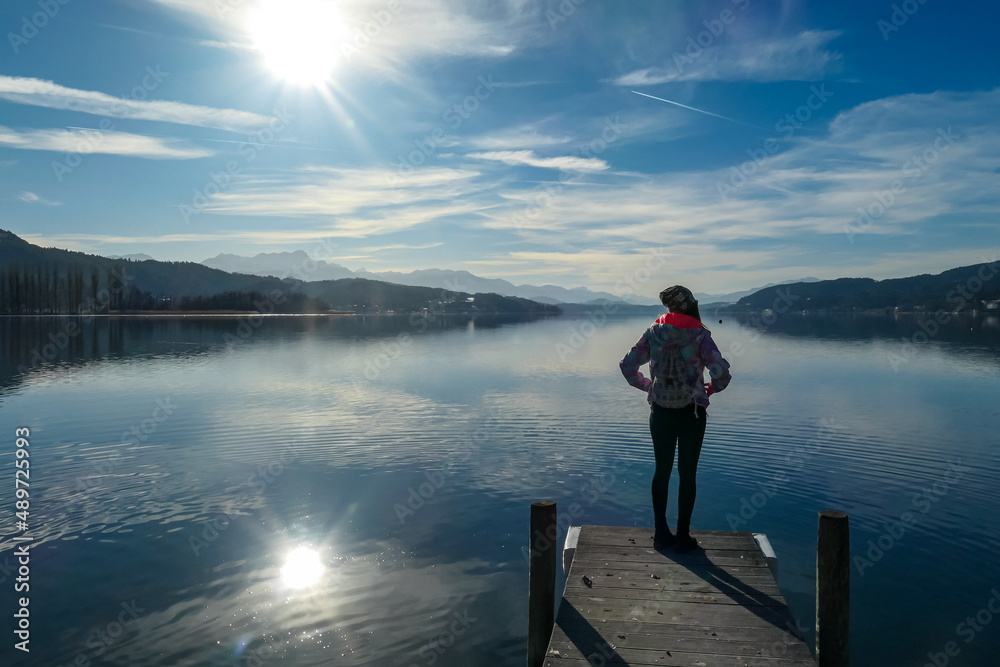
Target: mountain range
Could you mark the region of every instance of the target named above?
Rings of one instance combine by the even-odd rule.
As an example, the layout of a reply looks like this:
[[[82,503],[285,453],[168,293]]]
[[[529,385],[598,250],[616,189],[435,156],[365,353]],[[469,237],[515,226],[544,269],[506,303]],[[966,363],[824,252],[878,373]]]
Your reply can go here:
[[[17,314],[73,313],[109,294],[97,311],[176,310],[253,310],[267,295],[278,293],[288,297],[287,312],[325,312],[331,309],[363,313],[478,312],[554,315],[560,312],[575,316],[599,306],[615,305],[614,311],[623,314],[645,314],[662,310],[661,304],[625,304],[620,297],[583,288],[568,289],[552,285],[532,286],[481,278],[467,272],[434,269],[404,273],[351,272],[344,267],[312,260],[304,253],[269,253],[250,259],[231,255],[214,259],[236,273],[198,263],[112,258],[31,244],[8,231],[0,230],[0,313]],[[703,314],[710,309],[730,312],[772,310],[847,312],[861,310],[892,310],[924,312],[993,311],[1000,305],[1000,261],[950,269],[941,273],[880,280],[868,278],[813,279],[764,287],[727,304],[724,300],[740,294],[700,295]],[[428,282],[423,285],[386,281]],[[268,274],[255,276],[248,268]]]
[[[373,272],[362,269],[354,271],[342,265],[313,259],[303,250],[291,252],[263,253],[250,257],[222,253],[201,262],[205,266],[226,271],[260,276],[293,277],[304,280],[334,280],[346,278],[364,278],[404,285],[430,287],[455,291],[493,293],[551,304],[601,304],[609,302],[622,302],[634,305],[662,306],[657,298],[631,294],[619,295],[578,287],[569,289],[553,285],[515,285],[507,280],[484,278],[463,270],[429,269],[412,271],[407,273],[391,271]],[[743,297],[777,284],[774,283],[741,291],[722,294],[695,293],[695,298],[702,303],[734,303]],[[817,282],[817,278],[809,277],[786,282]]]
[[[559,307],[516,297],[395,284],[361,278],[305,281],[228,272],[191,262],[119,259],[54,248],[43,248],[30,243],[8,231],[0,230],[0,313],[33,315],[66,313],[162,310],[227,310],[283,312],[324,312],[336,310],[364,313],[398,312],[403,313],[482,313],[542,316],[559,314]]]

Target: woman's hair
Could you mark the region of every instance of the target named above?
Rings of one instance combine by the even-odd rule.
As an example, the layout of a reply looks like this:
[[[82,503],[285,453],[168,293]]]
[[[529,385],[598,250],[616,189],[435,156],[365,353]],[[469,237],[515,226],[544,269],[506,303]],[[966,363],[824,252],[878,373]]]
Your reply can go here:
[[[660,294],[661,303],[672,312],[684,314],[694,318],[701,322],[700,312],[698,306],[698,302],[694,297],[692,292],[684,286],[676,285],[665,289]]]

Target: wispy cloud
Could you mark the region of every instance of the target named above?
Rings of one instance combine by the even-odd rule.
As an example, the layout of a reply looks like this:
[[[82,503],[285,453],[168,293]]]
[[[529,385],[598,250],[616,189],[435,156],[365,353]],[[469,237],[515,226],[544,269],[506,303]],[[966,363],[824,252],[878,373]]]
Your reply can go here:
[[[53,234],[41,234],[23,233],[18,235],[36,245],[64,247],[84,251],[93,252],[105,245],[122,245],[146,247],[150,245],[178,243],[199,243],[225,241],[238,241],[265,246],[303,244],[315,241],[321,241],[330,236],[330,230],[324,227],[312,229],[256,230],[228,230],[224,232],[206,232],[156,235],[97,234],[83,233]]]
[[[244,182],[211,198],[205,207],[205,212],[232,215],[335,218],[325,235],[331,237],[342,236],[358,238],[400,231],[434,220],[482,213],[490,204],[481,201],[481,186],[473,181],[480,172],[446,168],[419,169],[402,180],[392,168],[344,169],[329,167],[313,167],[274,177]]]
[[[653,85],[678,81],[737,81],[744,80],[762,82],[797,80],[820,80],[828,74],[840,71],[842,60],[841,54],[827,49],[828,43],[839,35],[840,31],[804,31],[794,36],[768,40],[749,41],[706,48],[695,58],[682,58],[663,66],[640,69],[624,74],[613,81],[620,86],[636,86]]]
[[[608,169],[609,165],[603,160],[596,158],[584,158],[573,156],[560,156],[547,158],[539,157],[532,151],[526,150],[518,151],[497,151],[469,153],[466,157],[483,160],[498,161],[508,165],[519,165],[573,171],[603,171]]]
[[[251,51],[255,50],[253,46],[247,43],[231,42],[227,42],[212,40],[203,40],[197,43],[202,46],[224,50],[247,51]]]
[[[573,140],[569,135],[554,136],[540,132],[538,127],[539,123],[531,123],[495,131],[485,135],[476,136],[465,139],[463,143],[473,148],[486,151],[538,148],[566,144]]]
[[[81,153],[111,154],[152,159],[192,159],[213,156],[214,151],[198,147],[189,146],[181,142],[121,132],[109,132],[51,129],[31,129],[19,130],[0,126],[0,146],[18,149]]]
[[[443,245],[443,242],[437,242],[426,244],[404,244],[400,243],[375,246],[368,246],[356,248],[359,251],[369,253],[378,253],[389,250],[398,250],[396,249],[406,250],[427,249]]]
[[[20,201],[27,203],[37,203],[52,206],[60,205],[60,202],[52,201],[45,199],[34,193],[29,191],[22,191],[17,197]]]
[[[649,246],[650,239],[669,244],[679,257],[670,267],[708,278],[709,285],[744,284],[747,276],[773,275],[774,267],[782,266],[788,279],[803,275],[812,267],[830,267],[827,277],[839,277],[845,267],[856,267],[856,275],[886,275],[879,265],[885,238],[909,239],[907,245],[926,243],[926,234],[938,235],[945,224],[955,240],[953,247],[939,247],[898,257],[896,275],[920,271],[921,262],[940,268],[979,261],[978,231],[994,222],[1000,206],[995,186],[1000,164],[1000,133],[994,121],[1000,114],[999,90],[970,93],[939,92],[922,95],[906,95],[864,104],[842,113],[830,124],[828,134],[790,143],[786,149],[753,166],[755,172],[725,200],[720,199],[718,184],[730,184],[734,171],[724,168],[637,176],[612,188],[549,188],[540,201],[540,189],[506,189],[502,194],[508,204],[487,210],[484,227],[514,231],[543,252],[561,252],[578,255],[589,276],[604,276],[603,263],[590,261],[585,253],[596,246],[625,254]],[[857,222],[858,209],[875,205],[876,215],[852,245],[844,229]],[[513,254],[492,260],[512,274],[527,256]],[[562,267],[561,260],[533,255],[542,267]],[[898,182],[890,205],[882,206],[891,187]],[[715,276],[710,266],[728,266]],[[823,239],[823,251],[818,250],[817,239]],[[734,167],[746,160],[745,152]]]
[[[33,78],[0,76],[0,98],[15,103],[57,109],[69,110],[100,116],[158,121],[238,132],[255,131],[268,124],[271,118],[259,114],[231,109],[207,107],[167,101],[143,101],[115,97],[101,92],[81,90],[63,86],[50,81]]]
[[[446,168],[429,168],[416,171],[401,179],[394,169],[311,167],[265,179],[249,180],[213,197],[205,207],[206,211],[218,213],[263,216],[346,216],[370,209],[390,210],[395,207],[438,201],[450,201],[476,191],[470,182],[480,172]]]

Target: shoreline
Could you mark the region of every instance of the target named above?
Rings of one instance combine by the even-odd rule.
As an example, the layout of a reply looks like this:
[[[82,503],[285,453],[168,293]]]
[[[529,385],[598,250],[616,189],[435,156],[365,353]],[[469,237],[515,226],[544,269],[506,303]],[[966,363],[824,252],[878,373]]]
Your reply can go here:
[[[357,315],[355,311],[332,311],[320,313],[261,313],[257,311],[134,311],[130,312],[94,313],[81,314],[63,313],[29,314],[0,314],[0,317],[11,318],[91,318],[98,317],[103,318],[136,317],[243,317],[248,316],[271,317],[317,317]]]

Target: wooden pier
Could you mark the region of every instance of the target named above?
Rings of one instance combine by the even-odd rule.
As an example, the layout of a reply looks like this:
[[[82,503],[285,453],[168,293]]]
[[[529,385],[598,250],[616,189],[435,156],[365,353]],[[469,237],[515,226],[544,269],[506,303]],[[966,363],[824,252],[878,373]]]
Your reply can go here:
[[[582,527],[544,662],[545,667],[580,667],[598,664],[719,667],[792,667],[816,665],[787,607],[761,549],[750,532],[692,531],[701,548],[683,555],[668,549],[661,553],[652,548],[653,529],[594,526]]]
[[[673,549],[654,550],[652,528],[594,526],[570,527],[563,552],[563,568],[568,576],[558,614],[554,619],[554,595],[558,551],[555,501],[532,502],[530,525],[527,667],[575,667],[617,665],[683,667],[849,667],[850,547],[848,515],[828,509],[819,513],[816,580],[816,654],[815,661],[782,596],[775,577],[777,560],[765,535],[727,531],[692,531],[699,548],[682,555]]]

